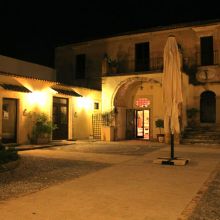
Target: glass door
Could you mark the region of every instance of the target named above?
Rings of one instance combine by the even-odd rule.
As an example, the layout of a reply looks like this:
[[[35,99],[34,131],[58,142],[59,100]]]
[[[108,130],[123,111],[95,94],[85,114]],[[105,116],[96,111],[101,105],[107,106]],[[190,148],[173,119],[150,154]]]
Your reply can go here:
[[[136,134],[137,138],[143,138],[144,136],[144,111],[142,110],[137,110],[136,119],[137,122],[136,123],[137,127],[136,125]]]
[[[149,110],[137,110],[136,119],[136,136],[137,138],[141,138],[149,140],[150,136],[149,135],[149,117],[150,115]]]
[[[149,124],[149,110],[144,110],[144,139],[145,139],[149,140],[150,136],[149,138],[149,127],[150,129]]]

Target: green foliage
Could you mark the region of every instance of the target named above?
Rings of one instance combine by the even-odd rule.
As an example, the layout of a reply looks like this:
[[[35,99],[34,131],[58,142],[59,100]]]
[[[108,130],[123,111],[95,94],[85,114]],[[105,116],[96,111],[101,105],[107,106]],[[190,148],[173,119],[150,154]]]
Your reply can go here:
[[[200,84],[196,78],[197,69],[197,65],[193,64],[195,65],[190,65],[183,63],[183,70],[189,77],[189,83],[195,85],[196,85]]]
[[[161,135],[161,128],[164,128],[164,120],[162,119],[158,119],[155,121],[155,125],[158,129],[159,127],[160,133]]]
[[[32,130],[32,135],[31,140],[35,142],[37,138],[42,137],[51,137],[52,133],[52,131],[56,129],[57,127],[57,126],[53,124],[51,120],[49,120],[49,116],[44,113],[34,113],[34,124]]]
[[[118,67],[119,63],[118,63],[117,59],[113,59],[109,58],[108,61],[109,66],[112,67]]]
[[[6,150],[4,146],[2,145],[0,145],[0,164],[3,164],[8,162],[17,160],[19,157],[17,153],[17,151],[13,150]]]
[[[192,118],[196,117],[196,116],[199,111],[198,109],[194,108],[189,108],[191,109],[187,109],[187,117],[191,119]]]
[[[102,121],[103,125],[110,126],[112,126],[115,119],[116,113],[117,115],[117,109],[115,108],[111,111],[102,113]]]
[[[162,119],[157,119],[155,122],[155,126],[158,128],[164,128],[164,120]]]

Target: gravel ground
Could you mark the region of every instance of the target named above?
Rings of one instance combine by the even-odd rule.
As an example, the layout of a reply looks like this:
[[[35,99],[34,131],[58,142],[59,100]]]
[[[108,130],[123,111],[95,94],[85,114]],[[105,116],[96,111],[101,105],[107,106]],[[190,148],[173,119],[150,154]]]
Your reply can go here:
[[[76,161],[72,160],[60,159],[26,156],[21,156],[18,167],[10,171],[0,173],[0,201],[28,194],[68,180],[71,180],[106,167],[110,166],[110,164],[86,161]]]
[[[209,185],[207,190],[204,194],[201,199],[198,203],[196,207],[193,211],[191,217],[190,215],[189,220],[220,220],[220,167],[219,165],[217,173],[213,180]]]

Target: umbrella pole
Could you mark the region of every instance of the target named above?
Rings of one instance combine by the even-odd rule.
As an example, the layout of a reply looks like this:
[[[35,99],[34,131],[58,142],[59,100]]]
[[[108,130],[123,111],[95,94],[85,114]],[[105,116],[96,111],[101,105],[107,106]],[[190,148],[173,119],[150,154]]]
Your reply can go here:
[[[171,146],[170,155],[170,159],[173,160],[174,158],[174,132],[172,128],[171,127],[171,118],[169,118],[169,122],[170,132],[170,148]]]
[[[174,159],[174,135],[175,134],[171,133],[171,137],[170,141],[171,147],[171,160]]]

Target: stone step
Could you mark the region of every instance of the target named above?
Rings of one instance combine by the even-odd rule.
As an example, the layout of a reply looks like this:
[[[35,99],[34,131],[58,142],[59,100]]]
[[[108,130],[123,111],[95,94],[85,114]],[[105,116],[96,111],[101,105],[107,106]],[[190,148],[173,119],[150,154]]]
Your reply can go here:
[[[209,135],[205,134],[207,135],[198,134],[194,135],[196,134],[185,134],[182,136],[185,140],[186,139],[190,138],[189,139],[195,138],[193,139],[205,139],[203,140],[209,139],[218,140],[219,139],[220,141],[220,135]]]
[[[219,127],[215,128],[216,127],[210,128],[211,127],[203,128],[198,127],[196,128],[185,128],[185,131],[196,132],[208,132],[206,131],[215,132],[220,132],[220,128]]]
[[[197,144],[195,143],[202,144],[220,144],[220,127],[218,126],[206,126],[202,127],[197,127],[189,128],[191,127],[186,128],[182,137],[182,143],[185,144]]]
[[[182,139],[181,143],[184,144],[220,144],[220,140],[208,140],[194,139]]]

